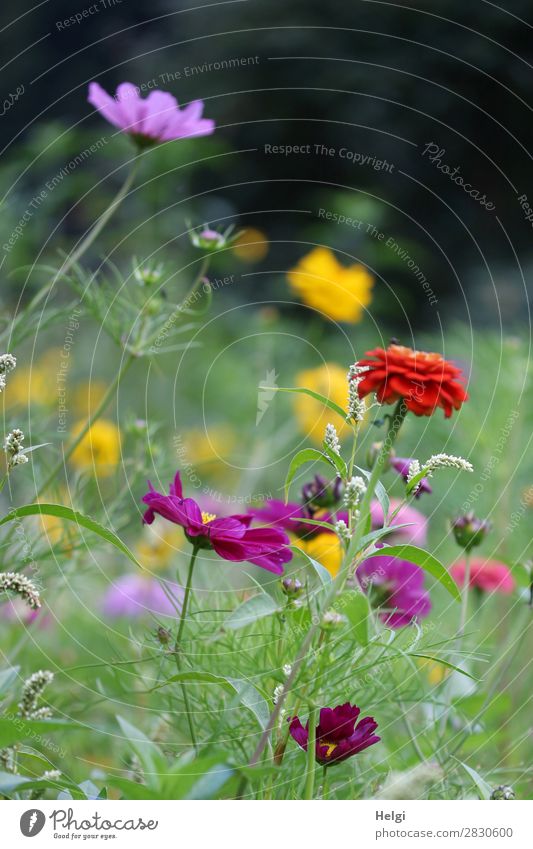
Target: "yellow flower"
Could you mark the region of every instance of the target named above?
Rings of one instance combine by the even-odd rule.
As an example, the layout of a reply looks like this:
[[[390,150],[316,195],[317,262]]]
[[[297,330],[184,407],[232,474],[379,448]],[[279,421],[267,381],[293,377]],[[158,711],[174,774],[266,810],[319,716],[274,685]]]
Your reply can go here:
[[[235,447],[237,442],[236,434],[231,428],[224,425],[214,425],[201,428],[188,430],[183,433],[182,438],[185,459],[194,466],[202,466],[202,471],[211,472],[219,470],[222,466],[226,469],[224,461]]]
[[[311,536],[305,540],[299,539],[293,543],[314,560],[318,561],[334,577],[337,575],[343,558],[343,549],[339,539],[336,534],[325,532]]]
[[[38,520],[45,537],[51,549],[57,550],[59,547],[66,553],[71,551],[76,539],[76,529],[72,522],[63,519],[59,517],[47,515],[41,515]],[[39,500],[45,503],[58,503],[67,506],[72,506],[69,502],[70,497],[68,492],[63,486],[59,493],[44,494]]]
[[[331,250],[323,247],[317,247],[299,261],[295,268],[289,272],[288,278],[291,288],[307,305],[316,309],[332,320],[358,323],[363,317],[363,309],[371,303],[371,292],[375,279],[363,265],[356,263],[347,267],[340,264]]]
[[[36,355],[29,366],[19,366],[9,377],[7,389],[5,393],[5,401],[7,406],[36,404],[40,406],[53,406],[56,402],[56,376],[60,371],[62,363],[62,348],[50,348],[41,355]]]
[[[248,262],[258,262],[264,259],[268,252],[269,248],[269,243],[266,234],[255,228],[246,228],[233,243],[233,252],[241,259]]]
[[[157,570],[166,568],[177,557],[185,539],[183,532],[178,526],[173,526],[157,520],[151,525],[145,525],[142,536],[135,547],[135,553],[139,561],[144,568],[152,572]]]
[[[312,390],[322,395],[346,410],[348,393],[347,369],[333,363],[327,363],[316,368],[301,371],[296,375],[294,385]],[[295,394],[293,403],[296,417],[301,431],[317,444],[321,445],[324,437],[325,428],[328,423],[334,424],[339,434],[348,427],[345,420],[315,399],[304,394]]]
[[[432,686],[436,686],[444,681],[449,674],[449,670],[443,665],[425,658],[417,659],[417,664],[420,668],[425,673],[429,683]]]
[[[80,471],[93,470],[100,477],[106,477],[112,474],[120,458],[120,431],[113,422],[103,419],[96,421],[73,452],[70,459],[73,466]],[[80,421],[74,426],[72,435],[74,439],[83,429],[84,422]]]
[[[73,406],[80,415],[87,416],[94,412],[104,396],[108,387],[103,381],[97,380],[92,380],[89,382],[85,382],[78,385],[73,391]]]

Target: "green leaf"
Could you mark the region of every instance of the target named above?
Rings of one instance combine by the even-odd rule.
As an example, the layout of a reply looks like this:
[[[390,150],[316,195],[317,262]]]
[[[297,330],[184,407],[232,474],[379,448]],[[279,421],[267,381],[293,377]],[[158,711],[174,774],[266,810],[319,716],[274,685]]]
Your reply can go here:
[[[385,522],[387,519],[390,507],[390,501],[386,490],[381,481],[378,480],[375,488],[375,495],[382,509]],[[361,467],[355,466],[355,467],[368,481],[370,478],[371,472]]]
[[[344,421],[348,413],[338,405],[321,394],[309,389],[300,387],[265,387],[261,386],[260,389],[266,389],[274,391],[305,394],[315,399],[331,410],[339,415]]]
[[[159,798],[168,799],[191,799],[212,798],[233,775],[234,769],[226,763],[226,754],[219,750],[213,749],[210,745],[208,754],[201,754],[195,757],[191,751],[180,757],[167,768],[165,775],[161,776],[161,782],[159,790]]]
[[[412,477],[410,481],[406,483],[405,491],[406,495],[410,495],[416,488],[422,479],[427,476],[428,471],[427,468],[422,468],[417,474]]]
[[[323,446],[324,452],[327,456],[340,477],[344,481],[346,481],[348,477],[348,471],[346,463],[342,457],[334,451],[323,440]]]
[[[342,593],[334,604],[334,608],[340,613],[346,616],[353,630],[355,638],[362,646],[366,647],[369,641],[368,636],[368,627],[369,605],[368,599],[362,592],[358,592],[354,590],[349,590]]]
[[[212,767],[206,771],[183,798],[188,800],[193,799],[212,799],[234,774],[235,770],[226,764],[222,763]]]
[[[297,471],[303,464],[314,461],[330,463],[329,459],[319,450],[311,448],[301,450],[292,458],[287,475],[285,483],[285,502],[287,502],[290,485]]]
[[[81,788],[77,785],[63,778],[50,780],[51,779],[33,779],[11,773],[0,772],[0,794],[6,796],[19,791],[38,790],[52,790],[57,794],[59,790],[68,791],[71,798],[79,800],[86,800],[86,796]]]
[[[404,559],[419,566],[441,583],[455,600],[461,601],[461,594],[459,589],[444,566],[432,555],[428,552],[413,545],[406,544],[404,545],[385,546],[367,555],[366,559],[382,556],[390,556]]]
[[[49,719],[35,720],[24,719],[23,717],[15,716],[8,718],[4,715],[0,720],[0,748],[6,747],[30,738],[34,740],[54,731],[64,731],[82,727],[74,723],[62,720]]]
[[[311,566],[317,575],[322,585],[326,587],[330,585],[332,581],[332,576],[324,566],[309,556],[306,552],[295,545],[289,546],[294,552],[303,556]]]
[[[442,665],[459,673],[475,681],[480,680],[465,670],[439,657],[421,653],[409,652],[408,656],[421,658],[426,659],[438,664]]]
[[[477,771],[461,761],[458,761],[471,778],[476,786],[480,799],[485,800],[489,800],[492,792],[491,786],[481,777]]]
[[[150,786],[154,787],[155,781],[161,772],[165,771],[166,765],[166,761],[158,746],[141,731],[120,716],[118,714],[116,718],[119,725],[124,736],[128,741],[138,758],[143,768],[145,779]]]
[[[269,708],[266,701],[256,688],[249,682],[244,680],[221,676],[209,672],[199,671],[186,671],[174,675],[162,684],[158,685],[155,689],[174,683],[198,683],[215,684],[236,695],[240,703],[252,712],[262,729],[266,728],[270,714]]]
[[[138,567],[143,568],[135,556],[116,534],[94,520],[79,512],[65,506],[46,503],[38,503],[23,506],[13,510],[0,520],[0,526],[21,517],[37,515],[45,515],[58,517],[75,523],[79,526],[91,531],[113,545],[128,557]]]
[[[391,525],[378,529],[367,534],[359,541],[358,550],[362,551],[372,543],[374,543],[384,537],[400,529],[411,526],[414,523],[403,523],[393,526]]]
[[[109,785],[116,788],[122,792],[124,799],[137,800],[154,800],[161,799],[162,795],[160,791],[148,787],[144,784],[116,776],[107,776],[106,781]]]
[[[258,620],[272,615],[278,611],[278,606],[272,597],[263,593],[247,600],[237,607],[224,622],[224,628],[234,630],[242,628]]]
[[[19,665],[15,667],[11,667],[0,671],[0,694],[2,694],[9,691],[12,685],[17,681],[20,668]]]
[[[316,527],[320,527],[325,529],[330,532],[335,533],[335,525],[331,524],[331,523],[319,521],[314,519],[306,519],[298,517],[294,517],[294,521],[300,523],[307,524]]]

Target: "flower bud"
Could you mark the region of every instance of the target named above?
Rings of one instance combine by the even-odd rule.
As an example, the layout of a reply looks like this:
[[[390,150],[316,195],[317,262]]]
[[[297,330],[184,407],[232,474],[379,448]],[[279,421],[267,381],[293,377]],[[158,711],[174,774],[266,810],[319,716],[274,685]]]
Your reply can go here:
[[[215,230],[206,225],[198,231],[191,230],[189,235],[192,243],[195,247],[208,252],[215,252],[228,246],[234,240],[229,238],[232,228],[223,233]]]
[[[384,442],[379,441],[371,444],[367,452],[367,460],[368,468],[372,469],[375,464]],[[389,469],[391,461],[395,458],[395,453],[392,449],[386,463],[383,468],[383,471],[387,471]]]
[[[149,261],[138,264],[136,259],[134,257],[133,271],[133,275],[137,283],[142,286],[149,287],[155,286],[161,279],[164,271],[164,267],[162,263],[156,263]]]
[[[491,523],[487,520],[483,520],[476,518],[472,510],[452,521],[452,529],[456,540],[459,545],[467,551],[469,551],[480,544],[491,529]]]
[[[172,635],[170,631],[166,628],[162,626],[159,626],[156,631],[155,635],[157,640],[161,645],[165,647],[169,645],[172,639]]]
[[[345,617],[334,610],[330,609],[324,613],[320,626],[322,630],[327,632],[340,629],[344,625],[346,621]]]
[[[281,586],[282,590],[287,597],[292,600],[298,598],[302,595],[304,588],[302,584],[298,579],[294,578],[286,578],[281,581]]]
[[[502,785],[498,785],[492,792],[490,798],[492,800],[513,800],[516,798],[514,790],[510,786]]]
[[[301,491],[302,499],[312,514],[317,509],[337,506],[342,496],[343,488],[343,483],[339,476],[332,483],[321,475],[316,474],[313,481],[304,484]]]

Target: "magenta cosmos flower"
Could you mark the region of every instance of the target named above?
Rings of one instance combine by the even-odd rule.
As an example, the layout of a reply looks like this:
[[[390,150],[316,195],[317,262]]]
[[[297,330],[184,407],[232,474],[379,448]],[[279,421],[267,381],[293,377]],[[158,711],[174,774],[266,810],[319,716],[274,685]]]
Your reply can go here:
[[[471,559],[469,586],[487,592],[498,592],[504,594],[511,594],[515,587],[515,581],[507,565],[499,561],[475,557]],[[462,560],[453,565],[450,571],[458,586],[463,587],[465,581],[466,567],[466,562]]]
[[[340,762],[380,741],[380,737],[373,733],[379,727],[373,717],[365,717],[359,720],[360,708],[347,702],[334,708],[324,708],[320,710],[319,721],[316,731],[315,758],[320,764],[327,765]],[[296,715],[290,720],[289,733],[301,748],[307,751],[309,735],[309,723],[304,727]]]
[[[324,512],[313,514],[304,506],[294,502],[286,503],[280,500],[270,499],[259,507],[253,507],[249,509],[249,514],[254,518],[269,525],[275,526],[302,537],[306,537],[318,532],[323,532],[325,529],[298,521],[302,519],[314,519],[318,521],[329,522],[333,521],[331,515]]]
[[[424,572],[420,567],[408,561],[385,554],[363,560],[357,569],[356,575],[364,591],[369,597],[372,606],[379,609],[382,622],[389,627],[397,629],[410,625],[413,621],[427,616],[432,608],[429,594],[424,587]]]
[[[169,594],[167,594],[161,583],[148,575],[138,574],[123,575],[109,587],[104,597],[102,605],[105,615],[111,618],[138,618],[147,614],[159,616],[163,615],[175,617],[181,608],[181,604],[183,597],[183,589],[175,584],[168,584]],[[176,600],[172,603],[170,596]]]
[[[196,501],[190,498],[184,498],[180,476],[178,471],[169,490],[169,495],[164,495],[155,491],[149,482],[150,491],[141,499],[149,506],[144,515],[144,522],[151,524],[157,514],[170,521],[183,527],[188,540],[197,548],[213,549],[220,557],[229,561],[237,562],[248,561],[276,574],[283,574],[283,565],[292,559],[292,553],[288,547],[289,539],[282,530],[275,528],[249,528],[253,515],[239,515],[217,518],[211,514],[203,513]]]
[[[194,136],[210,135],[216,126],[213,120],[202,118],[203,101],[194,101],[181,110],[174,96],[167,92],[157,90],[150,92],[147,98],[143,99],[134,85],[126,82],[118,86],[115,97],[110,96],[97,82],[90,82],[89,87],[88,100],[113,126],[130,135],[142,146]]]

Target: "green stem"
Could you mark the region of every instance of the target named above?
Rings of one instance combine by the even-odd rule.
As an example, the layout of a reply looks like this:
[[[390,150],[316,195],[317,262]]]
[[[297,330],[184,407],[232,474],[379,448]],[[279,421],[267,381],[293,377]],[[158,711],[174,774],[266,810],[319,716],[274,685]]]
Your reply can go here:
[[[315,771],[316,730],[317,720],[317,707],[312,707],[309,712],[308,729],[307,760],[306,758],[306,775],[304,797],[305,800],[312,800],[314,795]]]
[[[195,563],[198,551],[198,547],[194,546],[191,556],[188,573],[177,636],[174,647],[174,652],[176,665],[178,672],[182,672],[182,655],[181,642],[183,634],[192,586],[192,580]],[[193,747],[196,751],[198,747],[194,726],[192,710],[185,683],[181,682],[180,687],[182,692],[189,731]]]
[[[465,571],[462,592],[460,619],[458,634],[457,653],[461,652],[460,651],[463,637],[466,625],[468,610],[469,590],[471,566],[471,553],[468,549],[465,553]]]
[[[84,238],[65,260],[52,279],[49,284],[40,289],[30,301],[23,315],[28,314],[40,304],[48,295],[59,278],[67,274],[71,269],[82,257],[109,221],[128,193],[134,181],[141,159],[137,156],[132,160],[132,165],[121,187],[109,205],[104,211]],[[19,323],[23,316],[21,316],[14,325]]]
[[[324,764],[323,768],[322,791],[322,799],[326,799],[329,792],[328,779],[329,776],[328,771],[328,766]]]
[[[455,655],[454,662],[459,667],[461,663],[461,653],[468,612],[469,589],[471,566],[471,551],[465,550],[465,571],[462,589],[459,623],[455,648]],[[441,735],[440,740],[441,743],[446,731],[448,719],[448,708],[445,706],[441,722],[440,733]],[[451,687],[452,679],[450,679],[445,689],[450,698],[452,692]]]
[[[489,707],[493,697],[500,687],[501,681],[513,664],[522,646],[527,643],[530,629],[533,622],[531,607],[527,607],[523,616],[518,617],[514,633],[509,641],[509,648],[500,655],[493,668],[493,679],[487,690],[484,701],[479,711],[469,724],[469,728],[476,724],[481,718],[485,710]],[[449,753],[449,757],[455,756],[471,734],[469,729],[460,738],[453,750]]]
[[[188,572],[186,585],[177,636],[175,643],[175,652],[179,653],[183,634],[192,586],[192,580],[195,563],[199,548],[194,545],[192,552]]]
[[[322,611],[327,610],[344,586],[354,557],[358,552],[358,546],[364,534],[365,523],[370,511],[370,506],[379,477],[380,472],[385,465],[407,411],[404,401],[400,400],[397,405],[393,414],[390,418],[388,432],[370,476],[366,492],[361,505],[361,518],[352,538],[343,563],[338,573],[325,596]],[[276,724],[288,693],[296,682],[302,665],[307,656],[308,651],[317,632],[320,628],[320,615],[305,635],[297,653],[289,676],[261,736],[257,746],[250,759],[249,766],[253,766],[258,763]]]
[[[389,427],[371,472],[366,491],[362,501],[360,510],[361,514],[361,520],[360,525],[364,526],[365,520],[369,514],[371,502],[375,492],[376,486],[389,457],[401,426],[407,413],[407,408],[402,398],[397,404],[392,414],[389,418]]]
[[[54,467],[37,492],[37,497],[47,490],[54,481],[62,469],[65,463],[71,456],[85,436],[107,406],[111,398],[133,361],[136,357],[136,353],[130,353],[125,359],[121,368],[114,378],[94,412],[89,415],[81,431],[65,450],[61,459]]]
[[[67,258],[58,271],[56,277],[66,274],[79,260],[93,243],[120,205],[128,193],[134,181],[140,163],[140,159],[137,155],[133,160],[131,168],[123,184],[107,208],[93,226],[87,235]]]

